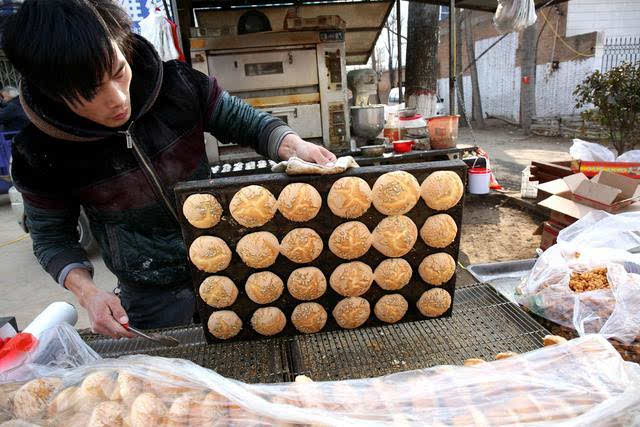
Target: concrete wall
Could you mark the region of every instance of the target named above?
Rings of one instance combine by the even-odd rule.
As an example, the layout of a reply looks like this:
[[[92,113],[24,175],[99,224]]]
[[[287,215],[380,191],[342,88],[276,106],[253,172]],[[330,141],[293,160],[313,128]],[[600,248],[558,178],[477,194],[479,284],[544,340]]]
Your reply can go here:
[[[520,73],[520,68],[516,66],[516,52],[518,45],[518,37],[517,33],[511,33],[477,62],[478,76],[483,109],[486,114],[507,118],[515,121],[519,121]],[[498,38],[490,38],[476,42],[475,47],[476,52],[483,52]]]
[[[573,92],[577,84],[583,81],[586,76],[592,72],[601,61],[592,57],[580,60],[561,62],[558,69],[551,71],[550,64],[539,64],[536,68],[536,115],[542,117],[562,115],[574,115],[582,111],[575,108],[575,100]]]
[[[572,36],[595,31],[604,32],[606,37],[615,37],[636,36],[640,35],[640,1],[636,0],[608,0],[604,2],[601,0],[571,0],[568,4],[568,9],[566,31],[566,36]]]
[[[557,38],[543,18],[539,13],[537,25],[539,34],[536,61],[536,115],[540,116],[577,114],[573,91],[586,75],[598,67],[602,59],[591,56],[582,56],[578,54],[589,55],[596,53],[597,33],[592,31],[575,35],[571,37],[563,37],[562,42]],[[511,33],[490,50],[477,62],[480,90],[484,113],[518,122],[520,113],[520,86],[522,82],[519,48],[521,34]],[[472,19],[476,55],[479,55],[500,38],[492,24],[492,14],[474,13]],[[440,65],[439,94],[444,98],[448,109],[448,29],[446,21],[440,24],[440,43],[438,57]],[[545,8],[544,12],[550,24],[562,35],[566,33],[567,27],[568,4],[581,0],[574,0],[559,6],[559,12],[554,8]],[[464,75],[465,101],[470,116],[471,92],[470,78],[468,72]],[[463,68],[469,63],[464,45],[462,56]],[[559,64],[558,68],[552,71],[552,64],[556,60]]]
[[[483,112],[490,115],[503,117],[515,121],[519,121],[520,68],[516,66],[516,51],[518,43],[518,35],[513,33],[508,36],[481,58],[477,63],[479,84],[482,101]],[[463,81],[466,113],[471,117],[472,97],[471,76],[466,74]],[[438,81],[439,96],[444,97],[446,112],[449,108],[448,95],[448,78],[443,78]],[[482,52],[498,38],[494,37],[475,42],[476,52]]]

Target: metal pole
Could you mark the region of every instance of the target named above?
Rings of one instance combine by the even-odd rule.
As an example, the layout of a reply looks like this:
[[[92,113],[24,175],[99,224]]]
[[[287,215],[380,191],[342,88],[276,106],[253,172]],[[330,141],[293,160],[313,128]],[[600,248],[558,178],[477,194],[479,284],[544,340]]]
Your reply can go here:
[[[456,81],[456,23],[455,0],[450,0],[449,3],[449,107],[450,115],[457,115],[456,93],[455,95]]]
[[[402,87],[403,83],[402,58],[401,16],[401,5],[400,0],[396,0],[396,9],[397,41],[397,48],[398,78],[399,104],[402,104],[404,102],[403,89]]]

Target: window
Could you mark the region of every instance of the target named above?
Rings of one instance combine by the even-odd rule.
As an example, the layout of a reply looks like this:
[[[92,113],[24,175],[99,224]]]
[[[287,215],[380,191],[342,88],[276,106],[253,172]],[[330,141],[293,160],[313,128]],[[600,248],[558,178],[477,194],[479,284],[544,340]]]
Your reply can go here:
[[[449,7],[445,6],[440,6],[439,15],[439,20],[441,21],[449,18]]]

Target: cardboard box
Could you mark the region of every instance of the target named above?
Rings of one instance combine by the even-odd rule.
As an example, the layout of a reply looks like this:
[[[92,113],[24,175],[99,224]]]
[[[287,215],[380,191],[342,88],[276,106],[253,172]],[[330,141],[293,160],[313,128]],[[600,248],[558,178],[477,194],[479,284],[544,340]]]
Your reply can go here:
[[[558,233],[565,227],[560,227],[550,221],[546,221],[543,223],[543,227],[541,240],[540,249],[545,250],[552,246],[552,245],[556,244]]]
[[[540,185],[539,189],[552,195],[538,204],[574,219],[579,219],[594,210],[602,210],[613,213],[640,210],[640,203],[636,203],[640,198],[640,181],[614,173],[603,171],[590,180],[582,173],[573,174],[563,178]]]

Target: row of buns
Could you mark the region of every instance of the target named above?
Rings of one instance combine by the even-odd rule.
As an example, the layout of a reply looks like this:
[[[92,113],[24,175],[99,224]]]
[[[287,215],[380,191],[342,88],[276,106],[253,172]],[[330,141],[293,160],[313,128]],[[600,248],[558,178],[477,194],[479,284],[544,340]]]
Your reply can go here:
[[[374,281],[383,289],[391,291],[401,289],[409,283],[414,271],[408,262],[402,258],[384,259],[374,270],[367,264],[357,261],[340,264],[329,277],[329,285],[338,294],[344,297],[360,297],[369,290]],[[312,301],[325,294],[327,287],[327,280],[323,272],[316,267],[303,267],[292,271],[287,280],[286,286],[289,293],[295,298],[302,301]],[[270,270],[253,273],[246,279],[245,292],[250,300],[258,304],[268,304],[277,300],[283,293],[285,285],[282,279]],[[239,294],[238,288],[229,277],[218,275],[206,277],[199,287],[199,296],[212,308],[227,308],[234,304]],[[437,286],[444,284],[452,278],[456,267],[454,259],[448,253],[438,253],[426,256],[419,266],[418,273],[424,282]]]
[[[373,205],[383,215],[402,215],[410,211],[418,202],[421,196],[429,208],[439,211],[443,211],[454,207],[462,197],[464,190],[462,181],[456,173],[451,171],[438,171],[431,174],[420,185],[414,176],[405,171],[395,171],[381,175],[376,181],[372,189],[361,177],[344,177],[337,180],[332,186],[327,196],[327,205],[333,214],[342,218],[353,219],[361,216]],[[229,204],[229,210],[234,220],[239,224],[248,228],[260,227],[270,221],[278,211],[287,219],[294,222],[306,222],[316,217],[322,205],[322,197],[312,185],[304,183],[294,183],[286,186],[277,198],[267,189],[258,185],[251,185],[244,187],[235,193]],[[183,202],[183,213],[188,222],[195,227],[203,229],[214,227],[222,218],[222,206],[212,194],[192,194]]]
[[[197,379],[162,371],[156,366],[142,366],[134,364],[126,370],[90,370],[78,380],[69,381],[54,377],[37,378],[22,384],[9,384],[0,390],[0,426],[79,426],[102,427],[246,425],[287,425],[279,414],[264,408],[259,409],[252,406],[257,401],[278,405],[277,410],[286,412],[294,408],[323,410],[325,414],[355,415],[380,421],[391,415],[398,425],[428,424],[435,425],[549,425],[572,421],[580,423],[578,416],[602,405],[611,405],[610,398],[630,393],[623,386],[629,379],[617,380],[625,376],[610,376],[605,368],[599,376],[590,365],[587,373],[580,374],[585,357],[583,347],[564,351],[562,365],[575,367],[566,377],[546,378],[540,366],[532,365],[531,359],[511,352],[497,354],[496,359],[510,359],[498,365],[488,365],[478,359],[464,364],[475,368],[464,368],[442,365],[408,375],[372,378],[359,382],[347,381],[315,382],[305,376],[298,376],[292,384],[263,391],[243,389],[243,404],[239,403],[223,382],[217,382],[217,390],[224,389],[228,397],[206,387]],[[628,425],[635,412],[623,408],[614,412],[630,415],[626,423],[611,419],[607,425]],[[545,336],[544,346],[563,342],[561,337]],[[269,414],[281,420],[271,420],[264,415]],[[513,380],[507,379],[513,370]]]
[[[337,303],[332,312],[333,317],[340,328],[351,329],[360,327],[368,320],[371,314],[370,302],[361,297],[346,297]],[[315,333],[321,331],[325,326],[328,316],[326,311],[321,304],[314,302],[304,302],[295,307],[291,315],[291,322],[300,333]],[[280,333],[285,328],[287,321],[285,314],[277,307],[270,306],[257,309],[253,314],[250,322],[253,329],[258,333],[265,336],[271,336]],[[212,313],[207,323],[208,329],[213,336],[219,339],[228,339],[237,335],[243,327],[243,323],[239,316],[232,310],[220,310]],[[389,294],[381,297],[374,306],[374,314],[377,319],[387,323],[395,323],[401,320],[407,312],[409,305],[406,299],[400,294]],[[451,295],[445,290],[441,288],[434,288],[424,292],[416,304],[417,309],[423,316],[431,318],[441,316],[451,307]]]
[[[417,240],[418,234],[427,245],[434,248],[444,248],[453,243],[459,230],[452,217],[447,214],[437,214],[427,218],[419,232],[414,222],[406,216],[401,215],[385,217],[371,233],[366,225],[357,221],[350,221],[337,226],[329,237],[328,245],[330,251],[341,259],[352,260],[361,257],[367,253],[372,246],[379,252],[388,257],[402,257],[411,251]],[[318,258],[324,249],[324,244],[317,232],[310,228],[297,228],[288,232],[280,243],[274,234],[264,231],[255,232],[243,236],[236,245],[236,252],[247,266],[258,269],[269,267],[275,263],[279,253],[295,263],[303,264],[311,262]],[[211,273],[215,273],[227,268],[233,255],[224,240],[214,236],[200,236],[193,241],[189,249],[189,256],[194,265],[200,270]]]

